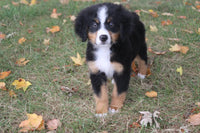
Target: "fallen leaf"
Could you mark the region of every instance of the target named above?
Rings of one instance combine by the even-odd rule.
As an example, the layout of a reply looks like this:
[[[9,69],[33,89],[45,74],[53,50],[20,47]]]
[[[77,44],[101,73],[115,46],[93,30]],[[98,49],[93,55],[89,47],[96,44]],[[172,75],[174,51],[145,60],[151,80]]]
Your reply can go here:
[[[188,52],[189,48],[187,46],[183,46],[176,44],[173,46],[171,44],[171,48],[168,49],[172,52],[180,52],[184,54],[186,54]]]
[[[47,46],[50,44],[50,39],[44,39],[43,44]]]
[[[166,51],[160,51],[162,52],[154,51],[152,50],[150,46],[148,49],[148,51],[157,55],[162,55],[166,54]]]
[[[181,46],[181,48],[180,52],[184,54],[186,54],[188,52],[189,48],[186,46]]]
[[[59,127],[61,127],[61,123],[59,119],[52,119],[54,120],[49,120],[46,125],[47,125],[47,129],[50,130],[54,130],[58,128]]]
[[[44,125],[44,121],[41,115],[38,115],[34,113],[35,114],[27,114],[28,120],[25,120],[20,123],[19,127],[23,129],[20,129],[20,132],[26,132],[36,130],[40,130],[45,129]]]
[[[200,5],[196,5],[196,8],[199,9],[200,9]]]
[[[141,126],[138,122],[134,122],[129,126],[132,128],[140,128]]]
[[[71,21],[75,21],[76,19],[77,18],[73,15],[71,15],[70,18]]]
[[[173,14],[166,12],[165,12],[160,15],[167,16],[175,16]]]
[[[192,3],[186,2],[185,1],[185,5],[192,5]]]
[[[19,39],[18,42],[19,44],[23,44],[26,40],[27,39],[23,37]]]
[[[60,27],[58,26],[52,26],[51,28],[47,27],[46,30],[47,33],[52,32],[50,33],[55,33],[59,31],[60,31]]]
[[[30,6],[32,6],[37,4],[37,0],[31,0]]]
[[[23,80],[25,79],[20,78],[19,79],[14,81],[12,84],[13,85],[17,88],[15,89],[20,89],[21,87],[24,91],[25,92],[30,85],[33,85],[28,81]]]
[[[12,1],[12,3],[14,6],[18,6],[19,4],[19,2],[16,2]]]
[[[160,118],[162,120],[159,116],[160,112],[159,111],[155,111],[153,114],[153,118],[156,125],[156,128],[160,128],[160,124],[157,122],[156,118]]]
[[[145,94],[146,96],[151,98],[156,97],[157,97],[157,92],[153,91],[149,91],[151,92],[146,92]]]
[[[154,17],[158,17],[160,15],[156,14],[158,13],[156,12],[151,9],[149,11],[150,15]]]
[[[183,71],[182,67],[180,67],[175,70],[180,73],[181,77],[183,73]]]
[[[70,57],[75,64],[73,65],[79,66],[83,65],[85,61],[85,58],[81,58],[80,54],[78,53],[77,52],[77,57],[71,57],[70,55]]]
[[[0,75],[0,79],[3,79],[10,75],[11,71],[4,71],[6,72],[1,72]]]
[[[141,114],[143,114],[142,119],[141,118],[140,124],[146,127],[147,127],[149,122],[150,126],[152,126],[152,120],[153,122],[152,117],[153,116],[151,112],[147,111],[140,111]]]
[[[150,66],[148,66],[146,76],[148,77],[152,74],[151,71]]]
[[[138,15],[140,16],[140,14],[141,10],[135,10],[134,12]]]
[[[186,19],[186,16],[177,16],[177,18],[184,19]]]
[[[176,43],[173,47],[171,44],[171,48],[168,49],[172,52],[179,52],[181,50],[181,46],[177,44]]]
[[[180,39],[178,38],[168,38],[168,40],[173,41],[180,41]]]
[[[9,96],[12,97],[17,97],[16,93],[12,90],[9,90]]]
[[[195,105],[198,105],[196,106],[200,107],[200,102],[196,102]]]
[[[161,21],[161,25],[164,26],[172,25],[174,23],[170,20],[165,20],[167,21]]]
[[[25,0],[21,0],[20,2],[21,4],[30,5],[28,4],[30,3]]]
[[[6,91],[7,89],[6,90],[6,86],[5,82],[0,82],[0,89]]]
[[[0,43],[1,41],[1,40],[5,39],[6,35],[1,33],[0,31]]]
[[[188,123],[189,121],[191,125],[200,125],[200,113],[192,115],[190,115],[188,120],[187,118]]]
[[[131,67],[133,71],[137,74],[138,73],[138,69],[135,63],[135,61],[133,61]]]
[[[60,13],[57,13],[57,9],[55,8],[54,8],[50,16],[51,18],[55,18],[56,19],[63,14]]]
[[[158,30],[156,26],[154,25],[150,25],[150,31],[155,32],[159,31]]]
[[[26,60],[25,58],[22,58],[18,59],[15,63],[16,65],[20,66],[24,66],[31,60]]]
[[[59,0],[61,4],[66,4],[66,6],[69,2],[69,0]]]
[[[186,32],[191,34],[194,33],[193,31],[185,29],[182,29],[182,31]]]

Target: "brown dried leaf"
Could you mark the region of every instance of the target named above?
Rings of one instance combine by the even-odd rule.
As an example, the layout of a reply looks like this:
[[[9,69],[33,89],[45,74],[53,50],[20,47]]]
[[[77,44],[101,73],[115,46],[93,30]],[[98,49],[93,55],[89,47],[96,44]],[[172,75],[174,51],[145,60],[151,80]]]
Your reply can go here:
[[[189,121],[191,125],[200,125],[200,113],[192,115],[190,115],[188,120],[187,118],[188,123]]]
[[[188,18],[185,16],[177,16],[177,18],[184,19]]]
[[[5,82],[0,82],[0,89],[1,89],[5,91],[7,90],[6,87],[6,86]]]
[[[164,26],[172,25],[174,23],[170,20],[165,20],[167,21],[161,21],[161,25]]]
[[[67,5],[69,2],[69,0],[59,0],[61,4],[62,4],[65,5],[63,4]]]
[[[54,130],[58,128],[59,127],[61,127],[61,123],[59,119],[52,119],[54,120],[49,120],[46,125],[47,125],[47,129],[50,130]]]
[[[6,72],[1,72],[0,75],[0,79],[3,79],[10,75],[11,71],[4,71]]]
[[[57,13],[57,9],[55,8],[54,8],[50,16],[51,18],[55,18],[56,19],[63,14],[61,13]]]
[[[20,66],[24,66],[31,60],[26,60],[25,58],[22,58],[18,59],[15,63],[16,65]]]
[[[9,96],[12,97],[17,97],[17,94],[12,90],[9,91]]]
[[[159,52],[153,51],[149,46],[148,51],[157,55],[162,55],[166,54],[166,51]]]

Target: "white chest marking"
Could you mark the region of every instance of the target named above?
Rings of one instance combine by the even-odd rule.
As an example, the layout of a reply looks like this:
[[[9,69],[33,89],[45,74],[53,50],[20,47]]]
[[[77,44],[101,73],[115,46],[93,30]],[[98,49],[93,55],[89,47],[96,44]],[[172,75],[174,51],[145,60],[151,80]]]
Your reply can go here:
[[[112,65],[110,61],[110,53],[111,55],[110,47],[108,46],[104,46],[106,47],[98,47],[97,51],[95,51],[95,55],[96,59],[95,63],[97,68],[102,72],[104,72],[108,78],[112,78],[114,73],[114,70]]]

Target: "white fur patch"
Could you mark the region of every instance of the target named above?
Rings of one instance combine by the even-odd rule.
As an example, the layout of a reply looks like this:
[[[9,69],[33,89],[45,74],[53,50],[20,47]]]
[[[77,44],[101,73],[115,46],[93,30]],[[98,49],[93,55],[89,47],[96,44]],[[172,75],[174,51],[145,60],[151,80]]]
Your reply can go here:
[[[110,46],[106,45],[103,45],[105,46],[99,46],[95,52],[94,55],[95,53],[96,60],[95,62],[96,66],[100,71],[105,73],[108,78],[112,78],[114,73],[114,70],[112,65],[110,61],[110,53],[111,55],[110,47],[112,46],[108,45]]]
[[[105,27],[104,25],[106,21],[108,14],[107,15],[107,10],[108,10],[106,6],[102,6],[104,7],[100,7],[98,10],[97,15],[99,19],[100,23],[100,28],[97,32],[96,43],[98,45],[106,45],[111,43],[111,39],[110,35],[108,31]],[[102,43],[101,39],[100,41],[100,36],[103,35],[107,35],[108,39],[107,38],[106,42]]]

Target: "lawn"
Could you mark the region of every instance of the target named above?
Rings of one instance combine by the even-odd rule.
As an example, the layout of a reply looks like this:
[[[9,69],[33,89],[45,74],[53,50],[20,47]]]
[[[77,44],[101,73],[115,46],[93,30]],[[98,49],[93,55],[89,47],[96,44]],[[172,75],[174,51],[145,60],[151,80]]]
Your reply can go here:
[[[0,80],[0,82],[6,82],[7,91],[0,90],[0,132],[10,132],[14,133],[20,131],[19,124],[27,118],[26,113],[42,115],[45,122],[51,119],[59,119],[63,125],[57,129],[57,132],[65,133],[94,132],[137,132],[146,133],[155,131],[156,132],[178,131],[181,127],[185,127],[184,132],[187,129],[194,133],[200,133],[200,126],[194,126],[189,124],[186,120],[190,115],[194,113],[193,109],[195,108],[196,113],[200,113],[195,103],[200,102],[200,31],[197,30],[200,28],[200,13],[198,9],[198,1],[194,0],[131,0],[127,2],[121,2],[125,7],[132,11],[139,10],[141,19],[145,25],[147,42],[148,46],[154,51],[167,51],[162,55],[158,55],[148,51],[149,62],[151,65],[151,75],[142,81],[136,77],[131,77],[131,81],[129,86],[129,90],[125,104],[120,113],[113,115],[109,115],[103,119],[94,117],[94,110],[95,106],[91,86],[88,82],[89,78],[87,65],[75,66],[70,56],[76,56],[77,52],[80,53],[81,57],[85,57],[86,43],[82,43],[74,31],[74,22],[70,19],[72,15],[76,16],[81,9],[93,4],[108,1],[106,0],[97,0],[97,2],[84,2],[71,0],[67,5],[63,5],[57,0],[38,0],[38,3],[32,6],[21,4],[17,5],[13,5],[11,0],[0,0],[0,34],[6,34],[7,38],[0,40],[0,72],[11,70],[10,76]],[[139,111],[148,111],[153,112],[157,110],[160,112],[160,129],[155,129],[155,124],[152,126],[138,128],[130,127],[132,123],[137,121],[140,115]],[[22,78],[32,83],[25,92],[21,89],[17,89],[12,85],[13,81]],[[176,44],[187,46],[190,50],[185,54],[178,52],[173,52],[169,51],[170,46]],[[30,61],[24,66],[17,66],[15,61],[21,58],[25,58]],[[156,98],[150,98],[145,96],[145,92],[154,90],[159,94]],[[54,33],[46,32],[47,27],[51,28],[53,26],[59,26],[61,31]],[[49,17],[55,7],[58,13],[63,13],[56,19]],[[62,85],[76,91],[69,92],[61,90]],[[161,22],[170,20],[173,24],[163,26]],[[150,9],[157,13],[159,17],[153,17],[149,12]],[[12,98],[9,94],[9,90],[13,90],[17,96]],[[157,32],[152,32],[150,28],[154,24],[157,28]],[[23,37],[27,40],[23,43],[19,45],[18,40]],[[182,76],[176,69],[182,67],[183,71]],[[45,39],[50,39],[48,46],[43,43]],[[162,15],[162,13],[171,13],[173,16]],[[49,130],[45,129],[39,132],[46,132]],[[112,85],[108,88],[111,92]],[[21,0],[15,0],[16,3]]]

